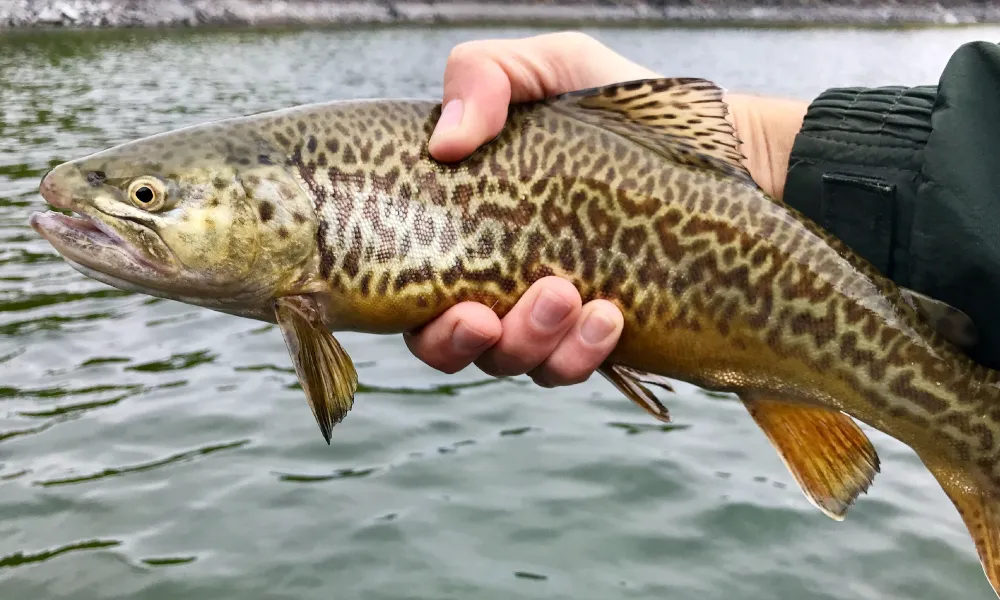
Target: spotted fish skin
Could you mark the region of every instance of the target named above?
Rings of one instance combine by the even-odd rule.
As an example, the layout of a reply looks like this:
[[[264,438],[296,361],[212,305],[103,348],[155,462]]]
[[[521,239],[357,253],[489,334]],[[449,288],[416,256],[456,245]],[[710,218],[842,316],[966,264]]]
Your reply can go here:
[[[476,300],[504,315],[535,280],[551,274],[567,278],[579,289],[585,302],[602,297],[620,306],[627,323],[611,361],[717,390],[740,393],[750,390],[836,408],[916,446],[931,445],[969,463],[983,463],[982,476],[1000,492],[996,442],[1000,439],[1000,407],[996,373],[973,363],[917,317],[893,284],[835,238],[786,205],[769,198],[754,184],[716,171],[672,163],[622,137],[539,106],[514,107],[502,135],[457,167],[435,163],[425,149],[440,109],[434,103],[376,101],[312,107],[278,116],[259,127],[289,155],[289,164],[312,199],[319,224],[317,241],[321,277],[330,284],[324,302],[331,328],[394,334],[422,325],[459,301]]]
[[[151,274],[141,281],[91,261],[82,271],[113,285],[258,319],[294,323],[283,327],[301,379],[315,383],[306,390],[325,436],[353,405],[353,383],[330,393],[339,376],[357,377],[335,341],[310,346],[310,324],[332,331],[399,333],[420,327],[461,301],[479,301],[504,316],[534,281],[553,274],[570,280],[586,302],[602,297],[621,308],[626,327],[602,373],[639,404],[665,421],[670,416],[641,383],[673,378],[740,397],[814,505],[839,519],[880,469],[874,447],[846,414],[896,438],[915,450],[963,514],[991,583],[1000,587],[1000,375],[973,362],[930,322],[912,296],[799,212],[763,193],[743,167],[719,88],[700,79],[667,79],[628,83],[511,107],[501,135],[458,164],[442,164],[429,157],[426,144],[441,112],[439,103],[417,100],[338,101],[226,120],[141,140],[59,167],[42,185],[78,199],[75,206],[100,206],[138,175],[153,171],[183,198],[160,215],[144,215],[177,258],[189,282]],[[318,356],[334,356],[340,366],[330,374],[302,369]],[[343,401],[319,410],[324,392]],[[168,255],[150,251],[147,263]],[[212,284],[194,289],[209,273]]]

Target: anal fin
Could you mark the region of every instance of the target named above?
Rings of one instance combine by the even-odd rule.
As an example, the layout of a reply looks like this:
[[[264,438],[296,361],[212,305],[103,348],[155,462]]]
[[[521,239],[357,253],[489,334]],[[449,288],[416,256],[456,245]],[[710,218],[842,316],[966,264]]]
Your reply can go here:
[[[960,514],[974,542],[982,567],[996,594],[1000,598],[1000,499],[983,493],[981,486],[968,474],[958,469],[934,462],[924,461]]]
[[[352,408],[358,380],[353,362],[324,324],[312,299],[305,296],[280,297],[275,303],[276,318],[308,402],[325,440],[330,443],[333,426],[340,422]]]
[[[630,399],[660,421],[670,423],[671,418],[668,410],[644,384],[654,385],[673,392],[673,388],[667,378],[637,370],[620,365],[605,363],[597,370],[620,391]]]
[[[877,452],[866,435],[851,417],[841,412],[819,407],[758,398],[744,398],[743,402],[751,416],[767,437],[809,501],[831,518],[841,521],[858,496],[869,488],[880,468]]]

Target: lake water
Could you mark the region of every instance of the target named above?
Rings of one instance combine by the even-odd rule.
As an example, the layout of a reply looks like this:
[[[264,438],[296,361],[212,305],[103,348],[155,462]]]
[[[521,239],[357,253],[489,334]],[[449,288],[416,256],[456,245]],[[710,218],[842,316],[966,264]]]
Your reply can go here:
[[[36,186],[48,166],[137,137],[217,118],[336,98],[438,95],[448,49],[464,39],[533,34],[525,29],[408,28],[354,31],[70,34],[0,37],[0,598],[90,599],[525,599],[820,600],[993,598],[958,514],[909,448],[875,432],[884,471],[842,524],[829,520],[807,502],[740,404],[684,385],[664,396],[678,426],[662,428],[600,378],[575,387],[547,391],[522,380],[492,381],[473,367],[453,377],[437,373],[410,356],[399,337],[339,336],[358,364],[363,389],[329,447],[323,442],[296,382],[280,334],[275,328],[197,308],[114,291],[74,272],[25,224],[30,212],[44,207]],[[1000,38],[1000,28],[907,31],[598,29],[590,32],[619,51],[666,74],[707,76],[732,89],[808,97],[829,86],[934,83],[952,51],[967,40]]]

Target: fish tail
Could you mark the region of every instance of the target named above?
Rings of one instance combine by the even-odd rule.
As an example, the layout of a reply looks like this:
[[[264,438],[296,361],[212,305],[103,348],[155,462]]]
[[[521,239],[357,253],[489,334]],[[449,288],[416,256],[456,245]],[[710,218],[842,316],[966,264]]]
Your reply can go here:
[[[938,457],[929,458],[921,456],[921,458],[952,501],[962,518],[975,544],[984,571],[996,594],[1000,599],[1000,495],[985,487],[978,478],[966,468],[947,463]]]

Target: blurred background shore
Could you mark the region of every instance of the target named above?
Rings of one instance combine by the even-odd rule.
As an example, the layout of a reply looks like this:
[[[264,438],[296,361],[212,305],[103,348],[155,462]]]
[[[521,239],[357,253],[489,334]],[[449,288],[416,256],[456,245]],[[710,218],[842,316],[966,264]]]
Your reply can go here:
[[[646,23],[653,25],[672,23],[699,25],[715,24],[778,25],[854,25],[883,26],[1000,23],[1000,3],[983,0],[523,0],[287,0],[275,1],[253,0],[0,0],[0,29],[49,28],[163,27],[392,24],[504,24]]]

